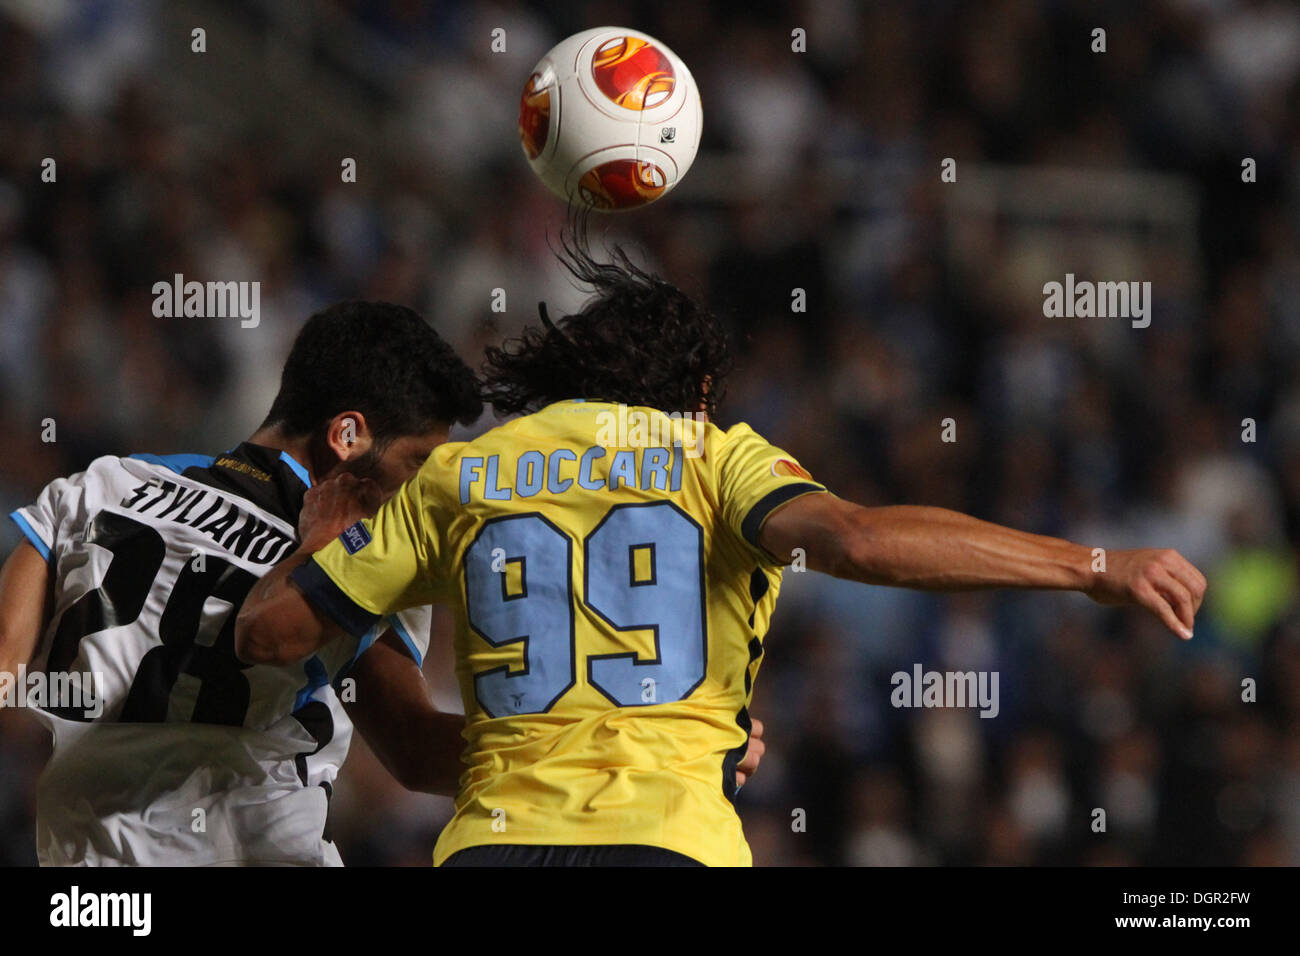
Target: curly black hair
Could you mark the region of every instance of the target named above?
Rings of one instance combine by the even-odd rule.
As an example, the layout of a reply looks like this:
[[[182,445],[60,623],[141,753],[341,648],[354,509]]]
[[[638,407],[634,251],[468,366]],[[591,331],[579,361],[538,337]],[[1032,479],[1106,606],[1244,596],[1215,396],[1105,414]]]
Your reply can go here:
[[[542,327],[528,326],[519,337],[486,350],[483,397],[501,415],[535,411],[555,401],[578,398],[654,408],[666,412],[694,412],[702,409],[713,415],[724,393],[726,378],[732,367],[731,345],[726,330],[716,316],[671,283],[636,266],[620,246],[612,246],[612,262],[598,262],[588,250],[586,213],[571,209],[569,228],[562,232],[557,257],[581,287],[589,287],[595,294],[578,313],[551,322],[544,303],[538,303]]]
[[[280,388],[263,426],[279,425],[292,435],[314,434],[340,412],[354,409],[364,414],[378,450],[401,436],[425,433],[435,427],[476,421],[483,409],[476,374],[419,314],[407,307],[384,302],[346,301],[329,307],[309,318],[297,335],[283,369]]]

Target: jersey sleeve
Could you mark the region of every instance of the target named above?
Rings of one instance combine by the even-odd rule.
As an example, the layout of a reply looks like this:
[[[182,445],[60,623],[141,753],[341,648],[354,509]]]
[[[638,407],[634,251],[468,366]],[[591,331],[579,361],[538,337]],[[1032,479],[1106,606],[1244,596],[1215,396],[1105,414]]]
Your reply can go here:
[[[290,575],[309,601],[354,637],[364,638],[383,617],[408,609],[445,600],[447,587],[439,558],[441,550],[439,509],[436,505],[440,497],[427,470],[435,465],[433,459],[382,506],[374,518],[354,524]],[[427,649],[427,626],[422,637]]]
[[[67,478],[60,478],[46,485],[34,502],[11,512],[10,516],[26,538],[46,560],[50,559],[66,529],[84,522],[84,496],[86,473],[82,472]]]
[[[789,562],[774,559],[758,544],[758,536],[765,520],[776,508],[802,495],[827,491],[790,454],[768,442],[746,425],[740,423],[728,431],[719,453],[717,469],[721,507],[724,521],[765,560],[778,566]]]
[[[429,648],[432,620],[431,608],[426,605],[407,609],[397,612],[389,617],[386,623],[397,635],[410,654],[418,667],[422,666],[424,658]]]
[[[336,654],[334,660],[325,662],[336,690],[340,689],[342,680],[349,676],[357,662],[387,630],[391,629],[405,648],[417,668],[421,667],[430,643],[432,619],[431,608],[426,605],[407,609],[379,618],[366,634],[355,641],[346,641]]]

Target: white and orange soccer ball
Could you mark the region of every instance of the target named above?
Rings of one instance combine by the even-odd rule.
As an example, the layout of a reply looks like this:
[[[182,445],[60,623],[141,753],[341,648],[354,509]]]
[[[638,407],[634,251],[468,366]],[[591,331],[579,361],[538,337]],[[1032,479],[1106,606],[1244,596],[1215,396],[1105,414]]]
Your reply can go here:
[[[520,106],[519,131],[522,147],[534,172],[561,198],[576,200],[600,211],[622,211],[641,207],[662,197],[683,178],[696,156],[702,129],[702,109],[698,89],[686,64],[661,42],[639,31],[617,27],[600,27],[575,34],[556,45],[542,58],[525,84]]]

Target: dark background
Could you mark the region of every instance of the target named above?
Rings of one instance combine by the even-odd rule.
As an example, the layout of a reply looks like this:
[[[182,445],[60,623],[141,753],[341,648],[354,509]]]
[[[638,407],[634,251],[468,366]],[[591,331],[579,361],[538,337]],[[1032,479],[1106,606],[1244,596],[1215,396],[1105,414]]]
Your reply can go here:
[[[103,453],[213,451],[243,440],[266,413],[291,336],[310,312],[343,297],[385,298],[417,307],[470,359],[529,320],[543,297],[557,314],[582,300],[558,275],[546,242],[563,211],[527,170],[514,132],[520,88],[540,55],[569,32],[609,23],[649,31],[685,58],[702,90],[706,126],[699,160],[680,188],[653,208],[603,222],[677,283],[706,297],[745,341],[722,420],[749,422],[841,495],[866,503],[929,503],[1102,547],[1173,546],[1204,570],[1211,585],[1192,643],[1181,643],[1141,612],[1100,609],[1078,595],[997,593],[942,597],[787,574],[752,712],[767,722],[770,753],[738,802],[757,864],[1300,864],[1300,634],[1294,565],[1300,534],[1300,5],[1270,0],[652,3],[172,2],[0,0],[0,504],[6,512]],[[346,862],[425,865],[451,803],[402,792],[357,743],[334,798],[334,827]],[[48,744],[23,713],[0,713],[0,863],[32,863],[33,786]],[[890,708],[890,674],[919,662],[929,669],[998,671],[1002,713]],[[262,321],[153,318],[151,285],[179,271],[188,278],[261,281]],[[1152,282],[1155,304],[1149,329],[1115,318],[1044,318],[1042,283],[1078,278]],[[442,616],[426,669],[441,705],[458,708]],[[340,183],[341,158],[357,159],[358,183]],[[58,159],[57,184],[39,181],[45,156]],[[207,30],[207,53],[190,52],[192,27]],[[957,159],[957,183],[939,181],[943,158]],[[1241,702],[1242,679],[1258,681],[1258,703]],[[1090,830],[1093,807],[1107,809],[1107,833]],[[506,314],[488,309],[496,287],[508,291]],[[1107,53],[1091,52],[1093,28],[1107,30]],[[506,29],[507,52],[489,52],[495,27]],[[806,30],[807,53],[791,52],[793,28]],[[807,313],[791,313],[792,289],[805,290]],[[56,420],[57,442],[40,441],[44,418]],[[945,418],[956,422],[957,442],[939,440]],[[1258,181],[1241,182],[1247,156]]]

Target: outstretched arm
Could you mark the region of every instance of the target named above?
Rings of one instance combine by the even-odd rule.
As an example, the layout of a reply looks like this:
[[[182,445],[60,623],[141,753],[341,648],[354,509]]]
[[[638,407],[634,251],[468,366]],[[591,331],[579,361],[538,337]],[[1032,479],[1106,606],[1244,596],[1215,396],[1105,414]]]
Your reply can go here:
[[[1142,549],[1107,552],[1105,571],[1093,571],[1093,550],[1064,540],[1021,532],[945,509],[919,506],[862,507],[828,493],[800,496],[769,515],[759,534],[759,543],[774,556],[786,556],[802,548],[810,568],[839,577],[863,582],[930,590],[955,591],[998,587],[1077,590],[1104,604],[1136,604],[1150,610],[1173,632],[1189,640],[1207,582],[1198,570],[1173,550]]]

